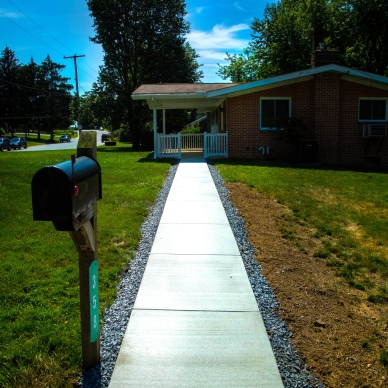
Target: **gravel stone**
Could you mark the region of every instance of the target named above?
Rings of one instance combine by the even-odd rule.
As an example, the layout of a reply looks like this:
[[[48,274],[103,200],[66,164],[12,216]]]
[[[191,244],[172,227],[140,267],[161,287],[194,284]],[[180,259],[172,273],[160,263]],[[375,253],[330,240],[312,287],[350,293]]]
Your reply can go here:
[[[287,326],[280,318],[278,314],[279,304],[272,289],[267,281],[261,273],[261,266],[257,263],[254,253],[255,249],[247,241],[247,236],[244,221],[229,200],[229,193],[216,169],[209,163],[209,169],[217,189],[236,240],[239,249],[271,343],[284,386],[288,388],[324,388],[323,384],[313,377],[308,371],[300,356],[291,343],[292,334]],[[149,215],[141,227],[142,239],[134,257],[122,275],[118,290],[117,298],[111,306],[105,310],[101,335],[101,363],[96,367],[83,372],[79,386],[86,388],[108,387],[121,344],[140,284],[168,194],[174,178],[178,164],[171,167],[155,204],[151,209]]]
[[[255,296],[267,331],[282,380],[285,388],[322,388],[325,386],[308,372],[307,368],[296,350],[291,343],[292,334],[287,326],[281,319],[278,314],[279,304],[273,291],[268,282],[261,273],[261,267],[258,263],[255,257],[255,248],[251,246],[247,240],[247,235],[244,220],[238,215],[238,211],[231,203],[229,199],[229,191],[225,188],[224,183],[217,170],[209,162],[208,166],[233,232],[253,291]]]

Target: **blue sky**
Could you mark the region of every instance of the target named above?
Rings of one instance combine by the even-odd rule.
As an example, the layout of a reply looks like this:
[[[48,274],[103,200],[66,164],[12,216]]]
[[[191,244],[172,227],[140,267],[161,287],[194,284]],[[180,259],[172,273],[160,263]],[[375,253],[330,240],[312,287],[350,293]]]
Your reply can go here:
[[[0,0],[0,52],[7,46],[15,52],[20,62],[24,64],[29,62],[32,56],[37,64],[42,62],[48,54],[54,62],[66,65],[66,69],[62,70],[62,75],[71,79],[71,83],[75,85],[74,63],[72,59],[64,59],[63,56],[84,55],[86,56],[77,60],[80,94],[90,90],[97,77],[98,67],[102,64],[103,56],[101,46],[90,42],[89,37],[94,36],[92,21],[85,0]],[[200,56],[198,63],[203,64],[202,69],[205,75],[201,82],[226,82],[216,75],[218,68],[217,63],[224,64],[225,52],[234,53],[239,53],[247,46],[250,39],[250,25],[254,17],[262,18],[267,0],[246,0],[238,2],[229,0],[215,1],[210,5],[203,0],[186,0],[186,6],[187,14],[186,18],[192,27],[187,39]]]

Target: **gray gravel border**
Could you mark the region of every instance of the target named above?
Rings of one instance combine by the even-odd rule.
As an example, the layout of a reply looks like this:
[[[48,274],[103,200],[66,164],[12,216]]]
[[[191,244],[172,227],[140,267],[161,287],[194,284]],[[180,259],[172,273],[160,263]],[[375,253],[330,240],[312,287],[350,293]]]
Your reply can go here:
[[[123,272],[118,288],[118,294],[113,304],[104,311],[103,322],[100,343],[100,354],[101,360],[98,366],[89,370],[83,370],[80,387],[89,388],[98,388],[108,387],[118,355],[128,322],[140,285],[156,233],[173,180],[178,167],[178,162],[171,167],[164,182],[163,186],[159,193],[155,204],[151,209],[147,218],[141,227],[142,238],[140,242],[134,258],[130,262],[128,268]]]
[[[323,384],[317,380],[307,371],[306,366],[291,343],[292,334],[287,326],[280,318],[278,314],[279,305],[272,289],[267,281],[261,273],[261,267],[256,261],[253,248],[247,241],[247,236],[244,221],[229,200],[229,193],[216,169],[208,161],[208,166],[218,191],[237,243],[270,340],[283,382],[285,388],[324,388]],[[170,169],[164,184],[148,217],[141,227],[142,239],[136,252],[127,269],[123,274],[119,285],[117,298],[111,306],[105,310],[101,335],[101,362],[99,366],[84,372],[79,386],[86,388],[108,387],[128,321],[131,313],[160,220],[168,194],[177,170],[178,164],[174,164]]]
[[[258,304],[272,347],[282,379],[285,388],[322,388],[325,386],[307,371],[306,366],[298,353],[291,343],[292,334],[288,327],[278,315],[279,304],[273,291],[268,282],[261,272],[262,268],[258,263],[255,257],[255,249],[247,240],[247,236],[244,219],[238,215],[238,211],[232,204],[229,199],[229,191],[225,188],[223,180],[213,165],[208,161],[209,169],[219,194],[238,246],[250,283]]]

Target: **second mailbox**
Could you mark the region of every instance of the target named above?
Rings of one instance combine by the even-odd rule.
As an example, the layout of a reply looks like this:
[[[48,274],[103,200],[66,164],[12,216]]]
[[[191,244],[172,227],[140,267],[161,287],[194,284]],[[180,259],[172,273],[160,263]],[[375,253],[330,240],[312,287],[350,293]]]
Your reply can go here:
[[[75,219],[102,198],[101,168],[98,163],[93,159],[85,156],[75,158],[75,163],[70,160],[52,166],[48,166],[41,169],[34,175],[31,185],[32,193],[33,217],[34,221],[52,221],[56,229],[62,231],[75,231]]]

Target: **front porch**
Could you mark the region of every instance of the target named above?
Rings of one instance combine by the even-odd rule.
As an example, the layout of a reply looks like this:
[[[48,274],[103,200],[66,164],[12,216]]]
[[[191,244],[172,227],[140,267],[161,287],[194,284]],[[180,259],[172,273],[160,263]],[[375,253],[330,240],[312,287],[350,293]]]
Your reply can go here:
[[[209,134],[206,132],[202,134],[172,134],[166,135],[158,133],[156,137],[155,158],[173,158],[222,157],[228,157],[228,133],[213,133]]]
[[[145,100],[153,113],[154,145],[154,158],[176,158],[199,157],[228,157],[228,136],[226,127],[226,106],[224,97],[208,97],[209,92],[227,88],[236,84],[144,84],[135,91],[132,95],[133,100]],[[207,115],[208,123],[208,131],[200,134],[167,134],[166,125],[166,109],[197,109],[198,113],[203,113]],[[163,128],[158,129],[163,133],[158,133],[157,120],[158,111],[162,113],[163,121]]]

